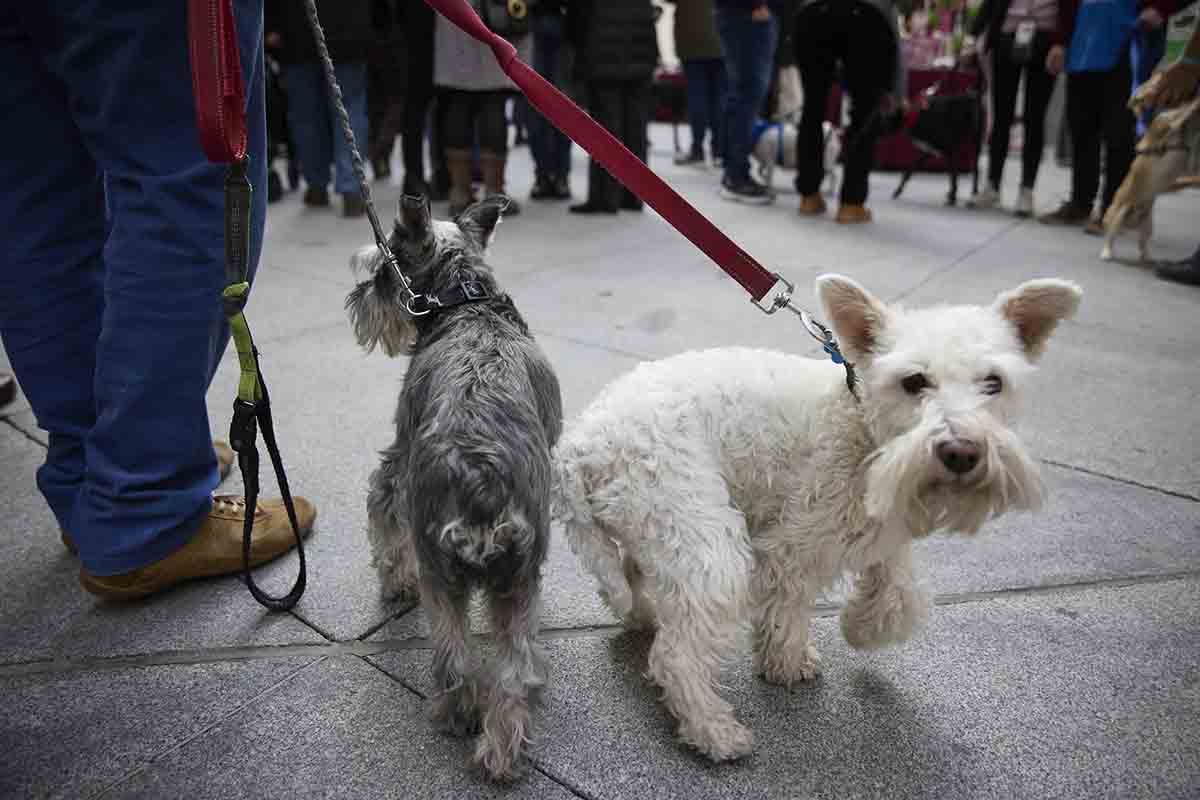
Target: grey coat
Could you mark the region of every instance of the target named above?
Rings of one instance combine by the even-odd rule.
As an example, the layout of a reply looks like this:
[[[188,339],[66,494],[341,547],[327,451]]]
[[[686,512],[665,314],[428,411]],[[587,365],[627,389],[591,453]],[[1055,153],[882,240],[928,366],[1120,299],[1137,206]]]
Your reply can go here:
[[[490,48],[470,37],[440,15],[436,19],[434,42],[434,84],[440,88],[474,91],[503,90],[516,90],[515,86],[500,69]],[[531,36],[525,35],[514,41],[518,51],[518,57],[528,64],[532,55],[532,45]],[[478,0],[472,0],[472,5],[477,12],[480,7]]]

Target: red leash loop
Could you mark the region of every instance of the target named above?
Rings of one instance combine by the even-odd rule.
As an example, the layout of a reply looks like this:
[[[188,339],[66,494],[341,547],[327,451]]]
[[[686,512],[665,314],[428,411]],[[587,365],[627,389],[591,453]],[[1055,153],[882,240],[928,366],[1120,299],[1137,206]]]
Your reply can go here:
[[[513,81],[532,105],[569,138],[581,146],[616,179],[652,208],[749,292],[755,302],[761,301],[781,281],[724,234],[630,151],[610,133],[517,57],[516,48],[509,42],[486,27],[467,0],[424,0],[427,4],[466,33],[489,47],[494,53],[501,68]]]
[[[245,119],[245,93],[232,5],[228,0],[188,0],[188,41],[197,125],[201,146],[207,158],[213,163],[235,163],[245,159],[247,148],[247,135]]]

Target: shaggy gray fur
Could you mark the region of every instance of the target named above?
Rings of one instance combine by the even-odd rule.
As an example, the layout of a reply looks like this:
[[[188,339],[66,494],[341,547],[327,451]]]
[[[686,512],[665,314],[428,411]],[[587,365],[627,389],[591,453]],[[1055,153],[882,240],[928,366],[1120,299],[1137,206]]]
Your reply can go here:
[[[493,779],[508,780],[522,773],[530,742],[531,708],[548,674],[537,643],[541,574],[549,539],[550,452],[561,431],[562,413],[558,380],[510,299],[502,293],[482,256],[507,201],[495,197],[469,208],[453,222],[432,221],[425,198],[405,197],[389,243],[417,294],[438,293],[468,280],[482,283],[494,298],[413,318],[404,311],[398,278],[377,256],[367,259],[375,274],[353,291],[346,301],[360,344],[369,349],[381,343],[387,353],[413,352],[396,414],[396,437],[370,481],[368,504],[372,552],[385,595],[394,596],[419,588],[435,640],[433,718],[457,736],[481,731],[474,759]],[[491,670],[484,671],[469,650],[466,613],[470,592],[477,587],[486,591],[499,654]]]

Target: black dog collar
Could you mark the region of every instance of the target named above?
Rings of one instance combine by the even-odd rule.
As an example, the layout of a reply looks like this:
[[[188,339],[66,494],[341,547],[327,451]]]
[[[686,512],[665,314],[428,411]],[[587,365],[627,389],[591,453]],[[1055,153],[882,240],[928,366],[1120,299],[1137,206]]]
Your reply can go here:
[[[458,306],[492,299],[494,297],[480,281],[463,281],[457,285],[436,294],[417,295],[413,303],[413,310],[417,312],[437,313]]]

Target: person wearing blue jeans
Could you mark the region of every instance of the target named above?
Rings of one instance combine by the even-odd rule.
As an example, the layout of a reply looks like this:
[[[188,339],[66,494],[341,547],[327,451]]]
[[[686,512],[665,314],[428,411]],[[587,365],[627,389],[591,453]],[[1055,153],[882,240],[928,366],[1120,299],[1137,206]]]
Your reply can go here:
[[[715,163],[722,160],[722,138],[727,90],[727,79],[720,39],[716,31],[713,0],[673,0],[675,7],[673,27],[676,52],[681,62],[686,82],[688,120],[691,130],[691,145],[688,151],[677,154],[675,163],[681,165],[703,165],[706,160],[704,149],[705,138],[709,138],[709,151]]]
[[[725,199],[743,203],[760,204],[769,203],[774,199],[766,187],[754,181],[750,174],[749,158],[752,146],[753,129],[766,98],[775,61],[775,50],[779,24],[777,9],[765,0],[716,0],[715,16],[729,82],[725,116],[724,167],[721,194]]]
[[[535,200],[551,199],[558,200],[570,198],[569,177],[571,162],[571,140],[535,111],[531,109],[529,127],[530,145],[535,167],[535,183],[530,196]],[[533,42],[533,66],[536,72],[553,85],[557,85],[567,76],[561,75],[565,41],[565,3],[561,0],[541,0],[533,6],[531,23]]]
[[[340,121],[330,105],[325,75],[303,4],[292,0],[266,0],[267,44],[278,49],[282,70],[282,80],[288,100],[288,121],[306,185],[304,204],[320,207],[329,205],[328,188],[332,171],[335,191],[343,197],[343,216],[356,217],[365,215],[365,206]],[[370,0],[318,0],[316,5],[357,146],[366,153],[369,131],[367,108],[367,61],[374,36]]]
[[[50,434],[46,459],[36,482],[59,524],[65,544],[79,552],[83,587],[103,597],[143,597],[181,580],[238,570],[244,509],[239,498],[212,498],[221,471],[210,432],[205,395],[229,337],[221,306],[224,272],[224,166],[210,163],[200,148],[188,58],[186,3],[124,2],[119,12],[100,0],[49,0],[3,6],[0,17],[0,111],[11,121],[0,160],[0,238],[5,245],[0,267],[0,338],[40,426]],[[266,151],[261,0],[234,0],[247,98],[249,173],[254,187],[248,268],[252,278],[261,248],[265,211]],[[281,505],[267,501],[254,522],[255,562],[279,555],[291,546],[291,533]],[[310,526],[315,513],[306,501],[298,502],[303,525]]]

